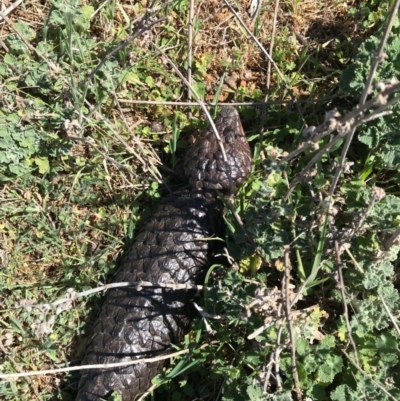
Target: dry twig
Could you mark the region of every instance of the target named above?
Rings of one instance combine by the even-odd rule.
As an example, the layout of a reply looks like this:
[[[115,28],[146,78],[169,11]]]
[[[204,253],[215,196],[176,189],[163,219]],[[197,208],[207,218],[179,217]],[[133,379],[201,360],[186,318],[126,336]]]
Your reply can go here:
[[[266,376],[264,383],[264,392],[266,393],[268,390],[270,379],[272,372],[273,367],[275,367],[275,377],[279,391],[281,388],[281,379],[279,373],[280,353],[285,349],[285,345],[281,343],[281,338],[283,330],[283,326],[280,326],[278,330],[275,348],[275,351],[271,353]]]
[[[118,98],[117,101],[127,104],[147,104],[151,105],[172,106],[197,107],[202,107],[198,102],[180,101],[168,101],[152,100],[130,99],[126,99]],[[228,102],[230,103],[222,102],[205,102],[203,103],[209,107],[222,106],[245,106],[249,107],[256,106],[288,105],[289,105],[293,102],[290,100],[281,100],[279,101],[272,101],[264,102],[266,101],[244,102]],[[310,100],[298,100],[298,103],[303,104],[312,102],[319,103],[324,103],[327,101],[337,97],[336,95],[332,95],[323,98]]]
[[[345,350],[341,349],[340,350],[346,357],[353,366],[361,373],[366,377],[390,399],[393,401],[398,401],[398,399],[391,395],[380,383],[376,381],[366,372],[354,361],[350,357]]]
[[[275,0],[275,6],[274,15],[272,28],[270,45],[269,49],[269,53],[271,56],[273,52],[274,42],[276,29],[278,10],[279,12],[279,0]],[[267,71],[267,78],[265,90],[265,95],[264,99],[267,104],[268,99],[270,88],[271,75],[272,63],[268,58]],[[267,109],[265,104],[261,109],[262,110],[261,114],[260,131],[259,143],[262,145],[263,139],[265,119],[266,119],[266,111]]]
[[[201,99],[194,88],[187,80],[180,71],[178,67],[173,62],[164,51],[153,42],[152,44],[157,51],[165,58],[172,67],[179,77],[180,77],[190,90],[196,99],[205,114],[217,140],[223,157],[227,174],[226,174],[229,180],[230,188],[233,188],[233,184],[232,179],[230,172],[230,166],[228,162],[226,154],[225,149],[220,136],[212,118],[208,110],[207,109],[205,103]],[[234,193],[233,189],[231,192]]]
[[[335,241],[335,248],[336,256],[337,268],[339,279],[338,286],[341,293],[343,308],[343,314],[346,324],[348,337],[351,344],[353,348],[355,359],[357,364],[359,364],[358,352],[355,341],[352,336],[351,327],[349,319],[349,315],[348,310],[346,299],[345,289],[342,270],[342,264],[340,254],[339,245],[337,241]]]
[[[399,335],[400,335],[400,329],[397,323],[395,318],[389,308],[381,294],[378,294],[378,296],[384,307],[392,323]]]
[[[187,79],[191,87],[193,85],[192,78],[192,74],[193,52],[193,31],[194,9],[194,0],[190,0],[189,16],[188,27],[188,69],[187,73],[188,75]],[[188,95],[187,97],[189,102],[191,101],[192,97],[192,93],[190,89],[188,87]]]
[[[393,96],[390,100],[389,97],[400,90],[400,83],[394,80],[392,82],[380,84],[382,91],[376,96],[361,106],[357,106],[350,112],[342,117],[337,111],[333,111],[326,113],[324,122],[317,127],[312,126],[303,131],[304,135],[313,134],[308,140],[300,144],[298,148],[282,159],[282,162],[287,162],[308,149],[315,146],[318,141],[336,131],[337,135],[333,137],[325,147],[318,152],[306,166],[302,170],[297,178],[292,181],[290,188],[286,196],[286,198],[290,195],[296,185],[305,177],[312,166],[340,140],[347,136],[353,128],[355,129],[367,121],[378,118],[385,111],[391,106],[400,100],[400,96]],[[370,114],[364,114],[369,110]]]
[[[153,2],[147,9],[144,15],[141,19],[136,26],[136,32],[127,39],[121,43],[103,58],[94,70],[88,75],[87,79],[92,80],[95,75],[104,64],[108,60],[115,54],[126,47],[131,43],[138,37],[142,35],[147,31],[148,31],[154,26],[158,24],[167,20],[168,18],[166,17],[154,20],[152,18],[157,11],[166,5],[164,0],[163,4],[155,8],[155,0]]]
[[[291,269],[291,265],[289,256],[290,248],[286,246],[284,251],[285,271],[285,282],[284,286],[285,290],[285,302],[286,300],[285,308],[286,316],[288,327],[290,340],[292,373],[293,375],[297,397],[298,401],[302,399],[302,391],[300,385],[299,377],[296,365],[296,340],[294,335],[293,326],[291,318],[291,304],[290,283],[291,275],[290,273]]]
[[[296,97],[295,97],[293,92],[279,68],[268,52],[267,52],[262,44],[250,30],[229,2],[228,0],[224,0],[224,2],[240,23],[246,32],[257,45],[262,52],[266,57],[268,61],[272,64],[279,77],[284,84],[286,89],[291,97],[294,104],[305,125],[307,126],[303,116]]]
[[[389,16],[388,21],[382,36],[381,41],[375,54],[372,62],[370,70],[369,75],[359,102],[360,107],[365,104],[367,97],[371,90],[372,83],[376,72],[380,62],[383,60],[384,56],[383,52],[393,24],[396,17],[397,16],[400,3],[400,0],[396,0],[396,1],[392,8]],[[339,164],[335,172],[335,175],[333,179],[330,187],[329,194],[332,196],[338,183],[339,177],[343,168],[344,162],[354,135],[357,126],[355,125],[350,131],[347,136],[345,144],[342,151]]]
[[[204,287],[200,285],[178,284],[174,283],[155,283],[144,281],[142,282],[117,282],[104,285],[81,292],[75,292],[75,290],[71,288],[67,290],[67,296],[50,303],[38,304],[27,303],[16,306],[19,307],[31,308],[33,307],[41,309],[43,311],[48,311],[56,309],[56,314],[58,314],[65,310],[69,309],[73,301],[79,298],[88,296],[98,292],[107,291],[114,288],[120,288],[131,287],[139,291],[143,288],[151,287],[152,288],[167,288],[173,290],[180,290],[184,289],[189,290],[202,290]]]
[[[2,23],[4,19],[3,16],[7,16],[23,2],[23,0],[16,0],[15,2],[10,5],[10,6],[3,10],[1,10],[2,14],[2,15],[0,18],[0,23]]]
[[[53,374],[68,372],[73,371],[85,370],[100,369],[109,369],[119,367],[132,366],[132,365],[148,363],[163,360],[182,355],[188,353],[191,349],[185,349],[180,351],[169,354],[159,356],[151,358],[143,358],[130,361],[121,362],[104,364],[84,365],[68,367],[53,369],[37,371],[31,371],[18,373],[6,374],[0,374],[0,379],[6,380],[23,377]],[[203,349],[209,346],[209,344],[203,344],[197,349]]]

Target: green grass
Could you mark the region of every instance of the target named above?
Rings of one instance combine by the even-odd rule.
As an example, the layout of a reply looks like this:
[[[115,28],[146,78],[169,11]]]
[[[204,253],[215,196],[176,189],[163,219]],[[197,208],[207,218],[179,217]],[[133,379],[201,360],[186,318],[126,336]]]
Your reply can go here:
[[[359,400],[367,393],[375,400],[389,400],[371,378],[400,398],[400,372],[396,347],[400,336],[393,323],[399,306],[398,241],[384,254],[384,244],[400,225],[400,187],[397,112],[362,128],[347,157],[355,164],[342,177],[334,196],[335,213],[327,215],[328,193],[341,146],[322,156],[308,182],[297,185],[286,200],[288,187],[316,153],[311,150],[284,164],[279,161],[304,141],[301,131],[305,124],[318,125],[331,108],[351,109],[358,97],[369,68],[369,36],[378,35],[390,4],[373,1],[350,4],[350,13],[341,2],[282,2],[272,54],[287,84],[272,70],[268,101],[290,100],[289,89],[299,99],[304,121],[293,104],[268,105],[262,138],[260,106],[241,106],[240,113],[255,156],[253,174],[236,199],[236,207],[245,224],[240,228],[231,212],[227,212],[226,246],[238,265],[232,268],[228,262],[212,265],[207,275],[207,298],[198,301],[208,313],[223,316],[221,320],[207,319],[214,332],[210,335],[199,317],[181,347],[190,348],[190,354],[175,358],[157,380],[156,400],[262,400],[264,385],[275,400],[295,400],[290,345],[290,329],[296,340],[296,369],[302,393],[314,400]],[[64,296],[70,287],[79,292],[109,281],[121,252],[162,196],[180,185],[171,170],[180,167],[186,147],[205,124],[199,107],[171,106],[162,102],[187,101],[187,88],[151,42],[163,49],[185,76],[188,66],[187,18],[190,2],[182,0],[161,5],[155,16],[166,19],[107,59],[112,50],[131,35],[145,10],[138,2],[89,2],[52,0],[46,7],[35,0],[16,9],[5,25],[0,52],[0,369],[4,373],[46,369],[79,364],[86,332],[95,318],[102,295],[74,301],[72,307],[60,313],[22,307],[30,302],[47,303]],[[193,88],[206,101],[250,102],[264,99],[267,65],[265,57],[222,2],[202,2],[198,6],[194,27]],[[0,392],[5,400],[74,400],[78,374],[57,374],[0,382]],[[247,17],[241,1],[236,4],[242,18],[268,51],[271,35],[274,5],[264,1],[258,20],[252,22]],[[397,39],[391,38],[387,47],[388,58],[378,72],[382,80],[398,74]],[[339,261],[342,268],[349,322],[362,373],[355,368],[341,350],[356,358],[349,336],[338,279]],[[285,298],[293,298],[303,284],[303,294],[292,310],[292,329],[285,321]],[[290,248],[291,288],[285,291],[283,271],[289,268],[285,248]],[[385,199],[373,200],[374,185],[386,190]],[[335,248],[342,239],[351,246],[338,257]],[[306,43],[300,43],[296,34],[306,37]],[[395,317],[387,314],[382,298]],[[355,65],[342,74],[358,55]]]

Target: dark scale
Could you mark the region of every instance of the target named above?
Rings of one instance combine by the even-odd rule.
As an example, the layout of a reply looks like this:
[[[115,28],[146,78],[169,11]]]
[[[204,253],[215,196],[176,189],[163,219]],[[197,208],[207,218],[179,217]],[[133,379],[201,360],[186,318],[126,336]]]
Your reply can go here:
[[[233,195],[247,178],[251,169],[251,159],[250,150],[236,109],[230,106],[222,109],[215,123],[225,149],[228,165],[224,161],[218,142],[210,125],[189,149],[185,158],[185,172],[192,190],[176,192],[163,200],[142,230],[123,259],[120,267],[113,278],[113,282],[144,281],[155,283],[202,284],[210,256],[211,244],[205,239],[215,235],[215,215],[219,208],[219,201],[215,189],[227,195]],[[117,288],[109,291],[90,337],[82,364],[100,364],[122,362],[147,357],[153,357],[168,350],[171,343],[180,343],[190,322],[187,308],[194,296],[193,291],[144,287],[139,291],[133,288]],[[160,372],[165,361],[152,362],[120,368],[89,370],[82,371],[77,401],[101,401],[114,391],[121,394],[123,401],[129,401],[150,388],[152,378]]]

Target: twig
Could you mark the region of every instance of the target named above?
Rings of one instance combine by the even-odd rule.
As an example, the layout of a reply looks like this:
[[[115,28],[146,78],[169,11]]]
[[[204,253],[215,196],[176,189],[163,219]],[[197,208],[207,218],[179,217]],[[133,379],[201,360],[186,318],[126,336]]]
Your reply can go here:
[[[165,17],[153,21],[149,21],[154,14],[157,10],[154,6],[154,1],[147,9],[142,19],[138,22],[137,27],[137,31],[133,35],[129,36],[126,40],[122,42],[102,59],[95,69],[87,76],[87,80],[92,80],[94,76],[104,64],[108,60],[115,54],[121,50],[129,45],[135,39],[140,36],[144,33],[149,30],[155,25],[165,21],[169,18]]]
[[[389,238],[385,243],[384,245],[385,249],[389,250],[397,239],[400,237],[400,228],[397,228],[395,231]]]
[[[21,370],[20,366],[13,356],[14,353],[8,352],[7,351],[2,343],[2,341],[0,341],[0,348],[2,352],[4,352],[5,355],[7,355],[7,359],[8,359],[12,362],[15,367],[15,369],[20,371]],[[30,385],[34,392],[37,397],[38,400],[40,400],[40,395],[38,394],[38,390],[36,384],[31,378],[27,378],[26,380]]]
[[[356,128],[366,122],[376,118],[381,115],[383,111],[399,101],[400,96],[395,96],[389,100],[387,98],[395,92],[400,90],[400,83],[394,81],[386,86],[383,83],[384,88],[381,93],[361,106],[357,106],[349,113],[342,117],[335,111],[327,113],[325,117],[325,121],[317,127],[309,127],[304,133],[310,132],[313,133],[313,137],[299,145],[299,147],[288,155],[283,158],[281,162],[286,162],[290,160],[294,157],[315,145],[317,141],[337,130],[337,135],[332,138],[312,159],[302,170],[299,174],[297,178],[293,180],[287,193],[286,198],[290,195],[294,188],[303,178],[311,167],[340,140],[347,136],[351,130]],[[378,105],[381,107],[374,110],[369,114],[365,116],[364,112]]]
[[[396,0],[396,1],[392,8],[381,40],[372,62],[368,77],[362,94],[360,98],[359,105],[360,106],[364,105],[368,95],[370,93],[372,82],[380,62],[383,60],[384,56],[383,52],[393,24],[395,17],[397,16],[400,3],[400,0]],[[335,174],[330,187],[329,194],[331,197],[334,192],[338,182],[341,172],[343,168],[344,161],[346,157],[356,129],[356,127],[354,127],[347,136],[341,155],[338,167],[336,169]]]
[[[2,14],[0,18],[0,23],[3,22],[4,18],[1,17],[6,16],[9,14],[22,3],[23,0],[17,0],[8,7],[4,10],[2,10]]]
[[[391,321],[399,335],[400,335],[400,329],[391,311],[390,310],[381,294],[378,294],[378,296],[384,307]]]
[[[398,401],[398,399],[393,396],[379,383],[373,379],[372,379],[370,375],[365,372],[357,363],[352,360],[345,350],[341,349],[340,350],[346,357],[353,366],[361,373],[366,377],[389,398],[394,401]]]
[[[225,165],[227,178],[229,179],[229,184],[233,194],[233,184],[232,180],[230,164],[228,162],[224,146],[218,131],[212,118],[204,103],[199,96],[194,88],[187,80],[180,71],[178,67],[173,62],[164,51],[153,42],[151,43],[161,55],[162,54],[178,75],[192,92],[198,103],[207,117],[209,123],[211,127],[218,142],[219,147],[221,151]]]
[[[400,85],[397,81],[385,86],[385,89],[375,97],[367,102],[363,105],[354,107],[350,112],[342,116],[336,111],[327,112],[323,123],[316,127],[312,126],[303,131],[303,135],[312,134],[312,136],[306,141],[300,144],[298,148],[282,159],[282,162],[287,162],[316,144],[320,140],[337,130],[338,134],[334,139],[332,143],[330,142],[330,147],[334,145],[339,140],[345,137],[350,132],[352,125],[356,124],[358,126],[364,123],[366,118],[369,120],[378,113],[378,114],[400,100],[400,96],[387,100],[390,95],[400,90]],[[380,108],[372,112],[367,117],[363,116],[365,112],[378,105],[382,105]]]
[[[129,104],[142,104],[159,105],[172,106],[201,107],[200,102],[192,102],[184,101],[186,102],[174,101],[166,101],[131,99],[117,99],[119,102]],[[274,101],[266,102],[262,101],[252,102],[233,102],[229,103],[223,102],[204,102],[204,104],[210,107],[221,106],[242,106],[277,105],[285,105],[293,101]],[[298,101],[305,104],[308,100]],[[315,99],[316,102],[321,100]]]
[[[0,374],[0,379],[9,379],[32,376],[41,375],[54,374],[66,372],[83,370],[102,369],[108,369],[120,367],[130,366],[138,364],[149,363],[153,362],[167,359],[188,353],[191,349],[187,349],[179,351],[170,354],[162,355],[151,358],[143,358],[130,361],[111,363],[102,364],[84,365],[53,369],[37,371],[31,371],[19,373],[5,374]],[[208,347],[210,344],[203,344],[197,349],[202,349]]]
[[[193,48],[192,50],[193,42],[193,30],[194,8],[194,0],[190,0],[189,16],[188,27],[188,69],[187,73],[188,75],[187,79],[190,85],[191,87],[192,85],[192,74],[193,52]],[[190,89],[188,87],[188,93],[187,97],[189,102],[191,101],[192,97],[192,93]]]
[[[93,294],[99,292],[107,291],[114,288],[123,288],[130,287],[134,288],[139,292],[143,287],[162,288],[167,288],[173,290],[203,290],[204,287],[201,285],[181,284],[169,283],[154,283],[146,281],[141,282],[122,282],[112,283],[94,288],[81,292],[75,292],[75,290],[71,288],[67,290],[67,296],[50,303],[40,304],[27,305],[23,307],[34,307],[39,308],[43,310],[51,310],[60,305],[67,304],[67,307],[60,308],[60,312],[63,310],[67,309],[72,302],[73,301],[81,297],[85,297]]]
[[[137,401],[141,401],[143,400],[157,388],[159,384],[155,383],[156,384],[152,384],[151,387],[138,398]]]
[[[272,56],[274,44],[275,32],[276,30],[277,16],[279,9],[279,0],[275,0],[275,7],[273,21],[271,36],[271,40],[269,50],[269,54]],[[268,58],[267,69],[267,78],[265,91],[265,95],[264,99],[267,104],[268,98],[270,90],[271,72],[271,68],[272,64]],[[264,131],[264,127],[266,116],[266,111],[267,109],[265,104],[261,109],[262,111],[261,113],[260,132],[259,142],[262,147]]]
[[[117,101],[128,104],[144,104],[168,106],[202,107],[198,102],[194,102],[166,101],[151,100],[129,99],[124,99],[118,98]],[[266,101],[243,102],[209,102],[205,101],[204,103],[209,107],[222,106],[259,106],[286,105],[294,102],[291,100],[283,100],[279,101],[272,101],[264,102]],[[321,98],[309,100],[297,100],[297,102],[301,104],[312,103],[324,103],[328,101],[339,97],[336,95],[333,95]]]
[[[207,312],[195,302],[193,302],[193,304],[195,307],[195,308],[199,313],[201,317],[216,320],[226,319],[226,316],[218,315],[211,314]]]
[[[302,119],[304,124],[307,126],[305,121],[301,110],[292,90],[289,86],[284,76],[277,65],[272,58],[270,54],[266,51],[264,47],[261,43],[249,29],[239,15],[227,0],[224,0],[224,2],[230,10],[235,16],[247,33],[258,46],[262,53],[266,56],[268,60],[274,67],[279,77],[283,82],[295,105],[298,112]]]
[[[339,243],[335,240],[335,248],[337,267],[339,278],[338,286],[341,293],[343,308],[343,314],[345,321],[349,340],[352,346],[355,358],[357,365],[359,362],[358,351],[354,340],[352,336],[351,327],[349,319],[349,315],[348,310],[346,299],[345,289],[342,270],[342,264],[340,254]]]
[[[291,310],[290,287],[290,281],[291,277],[290,273],[291,269],[291,265],[289,256],[290,248],[286,246],[284,251],[285,271],[285,294],[286,306],[285,310],[289,333],[290,338],[291,352],[291,364],[292,372],[294,380],[297,397],[298,401],[302,399],[302,392],[301,388],[297,369],[296,364],[296,340],[294,335],[293,326],[291,318]]]
[[[254,339],[264,331],[268,328],[276,324],[277,323],[276,319],[269,321],[264,324],[260,327],[247,336],[248,341],[249,340],[253,340]]]
[[[57,75],[58,77],[59,73],[59,69],[55,64],[40,53],[36,48],[31,45],[24,35],[20,33],[18,29],[15,28],[12,22],[4,13],[5,12],[0,11],[0,17],[2,17],[7,23],[9,27],[24,43],[27,46],[28,50],[35,54],[44,61],[46,62],[50,69],[54,71]],[[66,81],[64,77],[61,78],[65,83]]]
[[[207,319],[212,319],[217,320],[226,319],[226,316],[209,314],[208,312],[207,312],[195,302],[193,302],[193,304],[195,308],[199,313],[202,318],[206,328],[207,333],[212,334],[212,335],[216,333],[208,322]]]
[[[193,94],[197,101],[197,104],[201,107],[207,118],[211,126],[220,146],[221,152],[222,152],[224,161],[227,163],[227,158],[225,150],[221,140],[221,138],[215,125],[212,117],[207,109],[205,104],[195,90],[192,85],[190,85],[186,78],[183,75],[175,64],[164,51],[153,42],[153,45],[160,54],[162,54],[178,75],[184,82]]]
[[[281,345],[281,337],[283,330],[283,326],[280,326],[277,335],[275,351],[271,354],[267,372],[264,384],[264,392],[268,392],[267,391],[269,385],[270,377],[272,373],[272,369],[275,365],[275,371],[278,372],[275,377],[277,382],[278,388],[282,387],[281,386],[281,382],[279,374],[279,357],[280,353],[284,350],[284,345]]]
[[[363,275],[365,274],[363,269],[362,268],[356,260],[352,254],[349,250],[348,248],[350,248],[345,244],[343,244],[342,247],[350,258],[354,265],[357,270]]]

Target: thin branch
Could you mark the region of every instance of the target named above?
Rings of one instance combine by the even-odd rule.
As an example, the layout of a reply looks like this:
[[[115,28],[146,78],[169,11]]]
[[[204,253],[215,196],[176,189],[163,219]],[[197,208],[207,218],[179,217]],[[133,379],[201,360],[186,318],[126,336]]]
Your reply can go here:
[[[350,325],[348,309],[346,299],[345,289],[343,277],[341,257],[340,256],[340,252],[339,245],[337,241],[335,241],[335,248],[337,267],[339,278],[338,286],[341,293],[342,302],[343,306],[343,314],[345,321],[349,340],[352,346],[355,358],[357,364],[359,364],[358,350],[357,349],[356,344],[352,336],[351,325]]]
[[[159,105],[172,106],[201,107],[200,102],[176,101],[163,101],[151,100],[129,99],[120,99],[119,97],[118,101],[122,103],[131,104],[139,104]],[[203,103],[209,107],[222,106],[252,106],[267,105],[265,106],[274,105],[285,105],[293,102],[288,100],[289,101],[274,101],[266,102],[262,101],[252,102],[233,102],[229,103],[223,102],[205,102]],[[308,100],[300,101],[298,102],[304,103],[308,102]],[[322,101],[317,99],[316,99],[315,102]]]
[[[108,60],[115,54],[126,47],[131,43],[138,37],[144,33],[149,30],[155,25],[165,21],[169,18],[165,17],[152,21],[149,21],[158,9],[154,8],[154,2],[146,11],[142,19],[138,22],[137,27],[137,31],[133,35],[129,36],[126,40],[122,42],[103,58],[97,66],[87,77],[88,80],[92,80],[94,76],[104,64]]]
[[[2,341],[0,341],[0,349],[5,353],[3,354],[8,356],[7,357],[13,364],[16,368],[15,369],[20,371],[21,369],[20,365],[15,359],[12,352],[9,352],[5,349],[3,343],[2,345]],[[28,377],[26,380],[30,385],[38,399],[39,401],[41,398],[39,394],[38,395],[38,390],[36,385],[33,385],[33,383],[32,379]]]
[[[304,124],[306,125],[302,112],[300,108],[297,100],[292,90],[286,80],[284,76],[275,62],[272,58],[270,54],[266,51],[264,47],[261,43],[256,37],[249,29],[239,15],[228,1],[229,0],[224,0],[224,2],[240,23],[247,33],[258,46],[259,48],[266,57],[269,62],[273,65],[279,77],[283,82],[295,105],[298,112],[302,119]]]
[[[279,0],[275,0],[275,7],[273,21],[269,51],[272,58],[274,43],[275,33],[276,31],[277,17],[279,9]],[[265,91],[265,95],[264,99],[267,104],[268,98],[270,90],[271,72],[271,68],[272,64],[268,58],[267,71],[267,78]],[[265,104],[261,109],[262,111],[260,121],[261,119],[260,126],[261,128],[259,140],[260,146],[263,141],[264,127],[266,116],[266,111],[267,109]]]
[[[370,93],[372,82],[380,62],[383,60],[384,56],[383,52],[389,36],[392,26],[397,15],[400,3],[400,0],[396,0],[392,8],[381,40],[377,50],[373,59],[368,78],[365,85],[364,90],[360,98],[359,105],[360,106],[364,105],[368,95]],[[339,164],[336,169],[335,174],[330,187],[329,194],[331,196],[333,195],[343,168],[344,161],[346,157],[355,132],[356,128],[355,126],[347,136],[341,155]]]
[[[272,56],[274,45],[274,41],[276,30],[277,21],[277,17],[279,9],[279,0],[276,0],[275,3],[274,15],[272,25],[271,40],[269,50],[269,54]],[[270,88],[271,74],[271,68],[272,64],[271,64],[270,60],[268,60],[267,69],[267,77],[266,88],[267,92],[265,100],[267,101],[268,99],[269,92]]]
[[[198,102],[178,101],[149,100],[133,99],[128,99],[118,98],[117,101],[122,103],[131,104],[143,104],[167,106],[174,106],[197,107],[202,107]],[[288,105],[294,102],[291,100],[279,100],[275,101],[262,101],[240,102],[214,102],[203,101],[208,107],[223,106],[259,106]],[[325,103],[331,100],[340,98],[337,94],[315,99],[300,100],[296,100],[299,104],[316,103]]]
[[[221,138],[215,125],[213,119],[210,114],[206,107],[205,103],[203,102],[198,94],[194,88],[187,80],[183,75],[175,64],[165,52],[153,42],[152,44],[160,54],[164,56],[166,60],[170,64],[177,74],[180,77],[190,90],[196,99],[198,104],[202,109],[206,116],[209,122],[218,141],[223,157],[224,162],[227,163],[227,158],[225,150],[221,140]]]
[[[226,319],[227,317],[223,315],[217,315],[211,314],[207,312],[195,302],[193,302],[193,304],[195,308],[199,313],[201,317],[206,319],[206,318],[215,320],[219,320]]]
[[[299,377],[296,365],[296,340],[294,335],[293,326],[291,318],[291,310],[290,283],[291,275],[290,273],[291,269],[291,265],[289,256],[290,248],[286,246],[284,251],[285,271],[285,296],[286,306],[285,310],[289,333],[291,349],[291,364],[292,372],[294,380],[297,397],[298,401],[302,399],[302,391],[300,385]]]
[[[365,274],[363,269],[362,268],[356,260],[352,254],[349,249],[349,245],[348,247],[347,244],[343,244],[342,247],[350,258],[354,265],[357,270],[363,275]]]
[[[8,7],[4,10],[2,10],[2,16],[7,16],[9,14],[23,2],[23,0],[17,0]],[[0,19],[0,23],[3,22],[3,18],[1,16]]]
[[[109,369],[113,368],[130,366],[138,364],[150,363],[153,362],[163,360],[182,355],[188,353],[191,349],[185,349],[180,351],[169,354],[159,356],[151,358],[143,358],[130,361],[111,363],[102,364],[84,365],[53,369],[37,371],[31,371],[19,373],[5,374],[0,374],[0,379],[11,379],[23,377],[42,375],[53,374],[61,373],[66,372],[83,370],[102,369]],[[197,349],[202,349],[208,347],[210,344],[204,344]]]
[[[389,238],[385,243],[384,245],[385,249],[389,250],[398,239],[400,236],[400,227],[395,230],[395,231]]]
[[[281,337],[283,330],[283,326],[280,326],[278,330],[276,342],[275,350],[272,354],[271,352],[270,360],[268,364],[268,368],[264,384],[264,392],[267,392],[269,384],[271,373],[272,375],[272,369],[275,365],[275,371],[278,371],[276,375],[276,379],[279,389],[281,386],[281,382],[279,374],[279,359],[280,353],[284,350],[285,346],[281,344]]]
[[[389,100],[387,98],[395,92],[400,90],[400,83],[395,81],[387,86],[383,84],[384,88],[382,92],[361,106],[357,106],[350,112],[342,117],[339,113],[335,111],[327,113],[325,117],[325,121],[317,127],[309,127],[304,133],[312,132],[313,136],[309,140],[300,144],[298,148],[283,158],[281,162],[286,162],[313,146],[316,146],[317,141],[337,130],[337,135],[331,138],[324,148],[320,150],[302,170],[297,177],[292,182],[286,196],[288,198],[296,185],[305,177],[309,169],[340,140],[347,136],[351,131],[367,121],[377,118],[382,114],[382,112],[400,100],[400,96],[395,96]],[[380,107],[370,112],[370,114],[365,115],[364,112],[379,105]]]
[[[389,398],[394,401],[398,401],[398,399],[391,395],[381,384],[376,381],[355,362],[352,360],[345,350],[341,349],[340,350],[346,357],[353,366],[361,373],[366,377]]]
[[[267,81],[265,87],[265,98],[264,96],[265,104],[261,109],[260,128],[260,133],[259,142],[261,147],[264,140],[264,130],[265,120],[267,116],[267,108],[266,104],[268,103],[268,98],[270,89],[271,79],[271,69],[272,64],[268,59],[267,70]],[[275,0],[275,5],[274,18],[272,23],[271,42],[269,45],[269,53],[271,56],[274,49],[275,34],[276,28],[276,23],[278,18],[279,4],[279,0]],[[259,13],[259,7],[257,11]]]
[[[247,336],[248,341],[249,340],[253,340],[254,339],[263,332],[270,327],[276,324],[278,320],[274,319],[267,322],[257,329]]]
[[[187,75],[188,73],[187,79],[190,85],[192,86],[192,74],[193,52],[193,30],[194,8],[194,0],[190,0],[189,16],[188,29],[188,68]],[[192,93],[190,89],[188,87],[188,95],[187,97],[189,102],[191,101],[192,97]]]
[[[203,290],[204,286],[200,285],[165,283],[154,283],[146,281],[141,282],[117,282],[104,285],[81,292],[75,292],[75,290],[71,288],[67,290],[67,296],[50,303],[29,305],[31,304],[19,306],[27,308],[35,307],[44,310],[52,310],[61,305],[67,304],[67,306],[60,308],[57,314],[66,309],[68,309],[72,302],[77,299],[82,297],[86,297],[95,293],[106,291],[116,288],[124,288],[128,287],[135,288],[138,292],[143,288],[151,287],[152,288],[167,288],[173,290]]]
[[[384,307],[391,321],[399,335],[400,335],[400,329],[391,311],[390,310],[381,294],[378,294],[378,296]]]
[[[386,109],[400,100],[400,96],[394,97],[388,101],[388,97],[400,90],[400,83],[394,82],[384,86],[384,90],[375,97],[367,102],[362,106],[358,105],[349,112],[342,116],[336,111],[331,111],[326,113],[324,122],[317,127],[312,126],[303,131],[303,135],[313,134],[308,140],[300,144],[298,148],[282,159],[282,162],[287,162],[316,144],[320,140],[336,131],[338,132],[338,135],[332,139],[331,147],[339,140],[345,137],[350,131],[354,124],[360,125],[365,122],[365,119],[371,120],[372,115],[380,114],[384,109]],[[380,108],[376,109],[366,116],[363,114],[367,111],[377,106],[380,105]]]
[[[221,138],[213,120],[205,104],[200,97],[194,88],[187,80],[180,71],[178,67],[173,62],[165,52],[153,42],[151,43],[161,55],[165,58],[175,71],[178,75],[192,92],[198,103],[207,117],[209,123],[211,127],[218,142],[219,147],[221,151],[225,165],[227,178],[229,179],[230,188],[233,189],[233,184],[230,165],[228,162],[224,146]],[[234,191],[230,191],[233,193]]]

